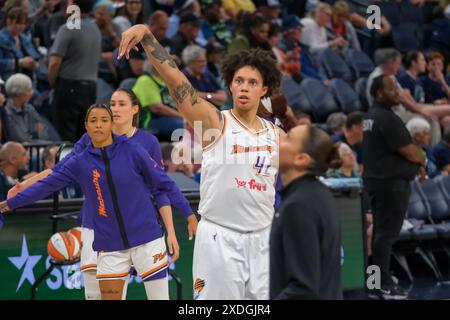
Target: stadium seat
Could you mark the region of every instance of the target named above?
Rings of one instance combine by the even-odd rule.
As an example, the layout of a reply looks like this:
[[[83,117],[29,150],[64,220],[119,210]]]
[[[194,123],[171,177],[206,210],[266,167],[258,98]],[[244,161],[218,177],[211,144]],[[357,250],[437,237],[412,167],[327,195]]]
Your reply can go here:
[[[371,73],[374,70],[375,66],[371,59],[362,51],[354,49],[350,49],[345,52],[345,59],[348,65],[353,73],[353,78],[358,79],[362,77],[368,77]]]
[[[362,107],[363,110],[366,111],[369,109],[369,104],[367,99],[366,92],[367,78],[363,77],[365,78],[360,78],[355,82],[354,87],[357,94],[361,103]]]
[[[406,22],[399,25],[392,27],[392,32],[395,46],[400,52],[405,53],[410,50],[420,50],[422,47],[423,35],[423,31],[417,23],[410,22]]]
[[[402,0],[400,3],[400,14],[404,22],[405,21],[414,21],[414,22],[422,25],[424,22],[424,18],[423,9],[413,4],[408,0]]]
[[[334,79],[330,81],[329,89],[331,93],[332,93],[339,105],[342,111],[346,114],[348,114],[354,111],[363,111],[363,108],[358,96],[358,95],[354,90],[348,83],[341,79]]]
[[[300,86],[300,94],[306,97],[306,101],[311,108],[312,114],[316,122],[325,122],[329,114],[335,112],[339,112],[340,110],[332,94],[328,90],[322,82],[315,79],[310,78],[303,80]]]
[[[383,1],[383,2],[379,4],[381,10],[381,14],[390,22],[390,24],[394,26],[399,24],[403,21],[402,20],[399,4],[395,1]]]
[[[283,76],[281,82],[281,90],[285,95],[287,99],[289,105],[295,113],[306,113],[313,117],[312,106],[305,94],[302,91],[300,85],[296,82],[289,76]]]
[[[326,49],[321,52],[318,56],[319,63],[321,69],[323,69],[328,79],[336,78],[340,78],[352,84],[353,78],[352,73],[349,67],[345,61],[337,52],[332,49]]]
[[[431,250],[428,250],[430,243],[434,243],[438,237],[437,231],[434,226],[427,223],[430,217],[430,206],[418,181],[416,180],[411,183],[411,193],[409,201],[406,219],[412,224],[412,227],[408,229],[402,229],[398,240],[394,249],[394,257],[405,271],[410,279],[412,279],[412,274],[411,274],[405,257],[403,252],[412,252],[418,255],[430,269],[438,280],[442,280],[443,278],[433,254]]]
[[[434,223],[433,228],[437,231],[438,237],[446,239],[450,237],[450,209],[448,199],[448,193],[446,189],[445,184],[450,184],[447,178],[449,177],[438,176],[433,180],[429,179],[424,182],[422,186],[422,189],[429,205],[430,215],[430,220]],[[448,182],[444,182],[445,179]],[[446,195],[443,195],[445,191]]]
[[[432,180],[427,181],[423,186],[424,192],[428,199],[430,203],[431,211],[431,219],[434,223],[440,237],[446,239],[450,238],[450,177],[446,176],[438,175]]]

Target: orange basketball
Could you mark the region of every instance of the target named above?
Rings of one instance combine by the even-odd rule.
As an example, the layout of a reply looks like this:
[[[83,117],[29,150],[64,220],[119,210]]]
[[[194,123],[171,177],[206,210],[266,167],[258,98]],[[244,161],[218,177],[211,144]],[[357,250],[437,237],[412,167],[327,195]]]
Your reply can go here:
[[[68,231],[68,232],[76,237],[80,244],[80,248],[82,247],[82,243],[81,236],[82,228],[80,227],[75,227],[69,230]]]
[[[72,234],[68,232],[58,232],[53,235],[49,240],[47,245],[47,249],[48,253],[52,259],[58,262],[62,262],[75,260],[79,257],[80,253],[80,244],[77,238]]]

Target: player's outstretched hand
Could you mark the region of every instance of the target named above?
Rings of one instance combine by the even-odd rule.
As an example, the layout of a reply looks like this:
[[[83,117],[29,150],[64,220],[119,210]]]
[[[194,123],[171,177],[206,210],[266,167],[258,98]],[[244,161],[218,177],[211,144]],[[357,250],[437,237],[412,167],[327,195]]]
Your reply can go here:
[[[192,240],[196,233],[198,224],[198,221],[195,214],[191,214],[187,219],[188,221],[188,230],[189,240]]]
[[[5,213],[10,211],[10,210],[9,206],[8,206],[6,201],[2,201],[1,203],[0,201],[0,213]]]
[[[118,53],[118,59],[121,59],[124,54],[128,60],[129,58],[129,52],[133,49],[137,50],[136,46],[143,38],[147,34],[151,34],[151,33],[147,26],[142,24],[138,24],[130,28],[122,33]]]
[[[21,183],[17,181],[16,180],[16,184],[8,191],[7,195],[7,199],[9,199],[13,197],[17,194],[25,189],[25,186]]]
[[[173,263],[177,261],[179,257],[179,246],[175,233],[170,233],[167,235],[167,239],[168,251],[171,256],[171,263]]]

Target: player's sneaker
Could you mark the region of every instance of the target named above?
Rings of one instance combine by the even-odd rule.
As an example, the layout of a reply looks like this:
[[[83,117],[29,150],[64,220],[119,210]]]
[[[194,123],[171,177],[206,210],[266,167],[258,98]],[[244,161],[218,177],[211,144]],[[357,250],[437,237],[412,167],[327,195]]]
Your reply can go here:
[[[408,291],[396,284],[390,284],[392,285],[387,285],[383,286],[379,289],[377,289],[369,290],[368,295],[369,298],[373,299],[394,300],[402,300],[407,299],[408,295]]]

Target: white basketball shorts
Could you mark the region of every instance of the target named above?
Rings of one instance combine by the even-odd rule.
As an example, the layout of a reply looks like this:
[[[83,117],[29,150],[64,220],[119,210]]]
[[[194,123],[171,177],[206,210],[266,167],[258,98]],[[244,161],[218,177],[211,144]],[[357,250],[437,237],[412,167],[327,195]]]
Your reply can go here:
[[[199,223],[195,240],[193,260],[194,299],[203,300],[267,300],[269,296],[269,247],[270,227],[252,233],[242,233],[218,225],[203,218]]]
[[[159,278],[164,272],[164,277],[167,273],[168,261],[166,247],[164,237],[162,237],[152,241],[127,250],[108,252],[98,252],[97,280],[109,280],[126,279],[129,273],[130,268],[132,264],[143,281],[155,278]]]

